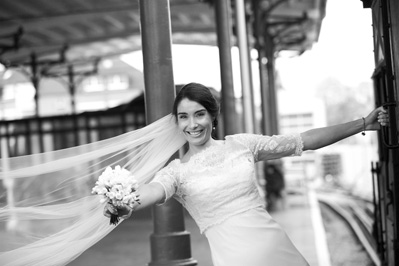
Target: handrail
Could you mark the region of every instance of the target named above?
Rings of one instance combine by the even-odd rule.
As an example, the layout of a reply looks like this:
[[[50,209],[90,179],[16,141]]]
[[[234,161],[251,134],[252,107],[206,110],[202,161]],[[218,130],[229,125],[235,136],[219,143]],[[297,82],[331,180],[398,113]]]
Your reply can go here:
[[[395,138],[397,143],[390,143],[387,139],[390,130],[392,135],[397,134],[396,124],[396,114],[395,110],[396,106],[396,102],[388,102],[381,105],[386,109],[388,109],[389,119],[389,126],[383,126],[381,132],[382,136],[382,140],[385,146],[389,149],[394,149],[399,148],[399,144],[397,140],[397,135],[394,138],[395,141]]]

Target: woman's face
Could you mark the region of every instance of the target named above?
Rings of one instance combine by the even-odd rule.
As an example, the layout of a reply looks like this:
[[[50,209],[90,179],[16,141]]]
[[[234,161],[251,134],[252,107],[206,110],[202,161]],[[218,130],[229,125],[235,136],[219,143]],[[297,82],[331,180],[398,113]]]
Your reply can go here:
[[[213,119],[205,107],[198,103],[185,98],[178,104],[177,111],[177,122],[179,127],[189,144],[199,146],[206,144],[210,140],[213,126],[212,123]]]

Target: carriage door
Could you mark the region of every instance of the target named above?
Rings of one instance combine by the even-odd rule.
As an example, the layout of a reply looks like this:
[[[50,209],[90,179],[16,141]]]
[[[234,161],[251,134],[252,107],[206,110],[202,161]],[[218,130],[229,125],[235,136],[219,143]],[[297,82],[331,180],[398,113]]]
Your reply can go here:
[[[394,59],[395,52],[394,39],[399,37],[398,34],[399,29],[393,30],[391,18],[391,5],[395,0],[379,0],[372,2],[373,30],[375,62],[376,68],[373,75],[376,105],[379,106],[383,105],[388,110],[390,117],[390,127],[385,127],[378,133],[379,149],[379,162],[373,165],[374,183],[374,194],[377,202],[375,212],[375,234],[378,245],[378,250],[382,264],[390,266],[399,265],[398,225],[399,219],[399,152],[397,118],[397,93],[397,81],[395,81],[395,64],[397,64]]]

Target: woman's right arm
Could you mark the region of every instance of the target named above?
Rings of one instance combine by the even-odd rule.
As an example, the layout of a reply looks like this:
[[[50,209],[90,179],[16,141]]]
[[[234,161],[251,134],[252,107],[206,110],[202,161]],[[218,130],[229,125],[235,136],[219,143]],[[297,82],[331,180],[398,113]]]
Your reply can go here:
[[[140,204],[137,204],[134,208],[135,211],[138,210],[148,207],[161,202],[163,201],[165,197],[165,193],[164,189],[160,183],[156,182],[152,182],[152,183],[142,185],[138,190],[137,194],[139,195]]]
[[[178,173],[175,166],[175,161],[172,161],[169,165],[165,167],[158,171],[154,178],[150,183],[146,184],[140,185],[137,191],[140,203],[135,202],[133,206],[118,207],[118,210],[111,204],[106,204],[104,211],[105,216],[109,217],[113,214],[117,215],[124,219],[129,218],[132,212],[138,210],[151,206],[155,204],[161,204],[174,195],[178,186],[177,177]]]
[[[104,215],[109,218],[113,214],[117,215],[125,219],[129,218],[133,211],[137,211],[161,202],[165,199],[165,192],[163,187],[160,183],[154,182],[152,183],[142,185],[138,188],[137,193],[139,200],[140,204],[136,202],[134,203],[133,207],[127,206],[119,207],[117,208],[108,202],[104,208]]]

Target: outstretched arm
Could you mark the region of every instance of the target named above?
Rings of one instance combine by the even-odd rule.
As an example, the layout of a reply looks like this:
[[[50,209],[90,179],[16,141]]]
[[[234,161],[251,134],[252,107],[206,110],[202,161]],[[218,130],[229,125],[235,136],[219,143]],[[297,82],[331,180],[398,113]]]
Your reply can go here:
[[[141,204],[135,206],[134,209],[135,211],[143,209],[149,207],[162,201],[165,197],[165,192],[163,188],[159,183],[155,182],[153,183],[145,184],[139,187],[138,192]]]
[[[303,150],[315,150],[329,145],[353,135],[361,132],[364,130],[376,130],[380,128],[380,124],[384,126],[388,125],[388,118],[387,111],[382,108],[384,107],[380,107],[373,110],[363,121],[363,118],[353,121],[328,127],[314,129],[301,133],[302,138],[304,147],[303,146]]]
[[[124,219],[126,219],[130,217],[133,211],[136,211],[153,205],[162,201],[165,197],[165,192],[162,186],[158,183],[157,182],[141,185],[137,191],[137,193],[139,196],[140,204],[136,202],[134,204],[132,207],[128,206],[118,207],[118,209],[110,203],[107,203],[104,209],[104,215],[108,217],[112,214],[118,215]]]

